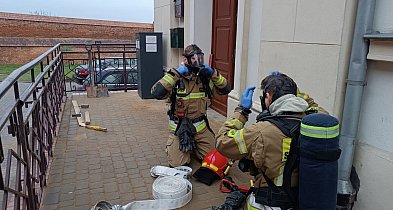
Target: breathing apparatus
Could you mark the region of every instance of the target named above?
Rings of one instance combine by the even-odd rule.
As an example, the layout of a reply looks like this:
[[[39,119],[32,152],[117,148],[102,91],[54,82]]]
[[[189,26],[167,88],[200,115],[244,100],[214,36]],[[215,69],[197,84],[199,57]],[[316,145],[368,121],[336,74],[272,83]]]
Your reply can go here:
[[[192,72],[196,74],[198,74],[200,70],[205,68],[204,65],[204,54],[200,48],[197,45],[193,44],[186,47],[186,49],[184,51],[183,56],[185,56],[187,60],[187,64],[185,64],[188,69]]]

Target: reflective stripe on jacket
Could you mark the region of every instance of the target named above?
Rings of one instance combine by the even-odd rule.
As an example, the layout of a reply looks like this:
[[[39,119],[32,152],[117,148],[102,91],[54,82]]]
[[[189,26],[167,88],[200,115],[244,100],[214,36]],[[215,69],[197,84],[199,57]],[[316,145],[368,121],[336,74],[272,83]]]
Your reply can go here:
[[[290,146],[291,139],[281,132],[281,130],[273,124],[267,121],[262,121],[243,127],[247,120],[247,116],[243,115],[240,108],[237,107],[230,120],[223,125],[216,136],[217,140],[216,146],[218,151],[230,159],[238,159],[246,158],[253,161],[259,172],[255,177],[255,187],[266,187],[268,186],[262,175],[262,171],[278,186],[282,186],[282,177],[283,169]],[[304,112],[308,107],[308,103],[301,98],[292,95],[290,96],[286,95],[281,97],[271,104],[269,108],[274,108],[275,112],[280,113],[280,110],[291,111],[290,109],[296,110],[297,113],[301,110]],[[298,182],[297,178],[298,174],[296,169],[292,176],[292,182],[293,186],[296,186]],[[281,107],[274,105],[280,105]]]
[[[201,81],[194,76],[180,76],[175,69],[170,69],[152,88],[152,93],[155,91],[166,91],[166,93],[156,95],[166,95],[162,99],[168,98],[172,93],[174,86],[181,79],[184,85],[184,90],[177,89],[175,111],[175,115],[179,117],[186,117],[190,119],[195,119],[202,116],[206,114],[207,105],[210,103],[203,85]],[[209,85],[213,93],[220,93],[220,89],[225,89],[227,86],[227,80],[220,74],[215,70],[212,75],[211,74]],[[159,82],[164,88],[155,88]]]

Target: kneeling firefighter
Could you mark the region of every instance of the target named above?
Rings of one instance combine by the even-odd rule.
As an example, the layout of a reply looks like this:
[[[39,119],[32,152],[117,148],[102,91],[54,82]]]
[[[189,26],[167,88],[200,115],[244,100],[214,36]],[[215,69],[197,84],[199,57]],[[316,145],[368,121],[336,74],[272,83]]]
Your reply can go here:
[[[247,88],[243,93],[240,106],[236,108],[234,114],[221,128],[217,136],[217,150],[228,158],[239,160],[239,168],[244,171],[249,171],[251,175],[255,176],[255,182],[247,196],[247,209],[299,209],[298,192],[299,181],[299,159],[303,161],[300,169],[307,172],[303,180],[308,180],[304,186],[300,186],[300,192],[305,192],[304,196],[300,195],[301,209],[333,209],[336,204],[337,168],[337,160],[340,154],[338,147],[338,120],[326,114],[315,114],[320,109],[308,95],[299,93],[296,83],[287,75],[277,72],[273,72],[261,81],[261,87],[263,94],[260,98],[263,111],[257,118],[257,122],[249,126],[245,127],[252,104],[252,98],[255,87]],[[321,191],[320,185],[329,193],[319,196],[314,187]],[[306,144],[299,143],[299,134],[301,139],[305,137]],[[302,124],[300,122],[305,116],[310,118]],[[310,177],[310,174],[318,174],[319,177]],[[309,198],[317,199],[308,203]],[[315,142],[315,138],[324,140]],[[315,113],[307,115],[309,111]],[[325,182],[322,186],[320,182]]]
[[[173,167],[190,164],[190,152],[195,151],[197,157],[200,161],[209,152],[214,149],[214,135],[208,123],[206,112],[209,101],[214,94],[228,94],[231,88],[226,79],[216,70],[204,63],[204,53],[197,45],[193,44],[186,47],[183,54],[183,65],[176,69],[172,68],[165,73],[164,77],[155,83],[151,90],[152,95],[158,100],[169,99],[170,105],[169,112],[168,110],[170,135],[166,145],[166,151],[169,165]]]

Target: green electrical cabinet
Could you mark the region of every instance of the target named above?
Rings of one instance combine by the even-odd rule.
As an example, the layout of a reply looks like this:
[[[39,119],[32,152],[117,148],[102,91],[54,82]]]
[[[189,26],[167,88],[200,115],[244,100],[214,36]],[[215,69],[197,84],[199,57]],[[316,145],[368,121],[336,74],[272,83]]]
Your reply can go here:
[[[172,28],[174,29],[170,29],[171,44],[171,48],[183,48],[184,46],[184,28]]]

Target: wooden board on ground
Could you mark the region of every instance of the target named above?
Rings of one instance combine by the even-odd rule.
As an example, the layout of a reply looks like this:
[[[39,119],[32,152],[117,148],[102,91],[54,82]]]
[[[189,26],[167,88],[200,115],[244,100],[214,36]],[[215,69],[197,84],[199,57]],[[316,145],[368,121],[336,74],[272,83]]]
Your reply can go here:
[[[78,104],[76,100],[72,100],[73,107],[75,112],[75,114],[81,114],[79,105]],[[83,121],[83,120],[82,116],[78,117],[77,118],[78,124],[79,126],[83,126],[84,128],[85,124]]]
[[[89,111],[85,111],[85,123],[86,125],[90,125],[91,122],[90,117]]]

